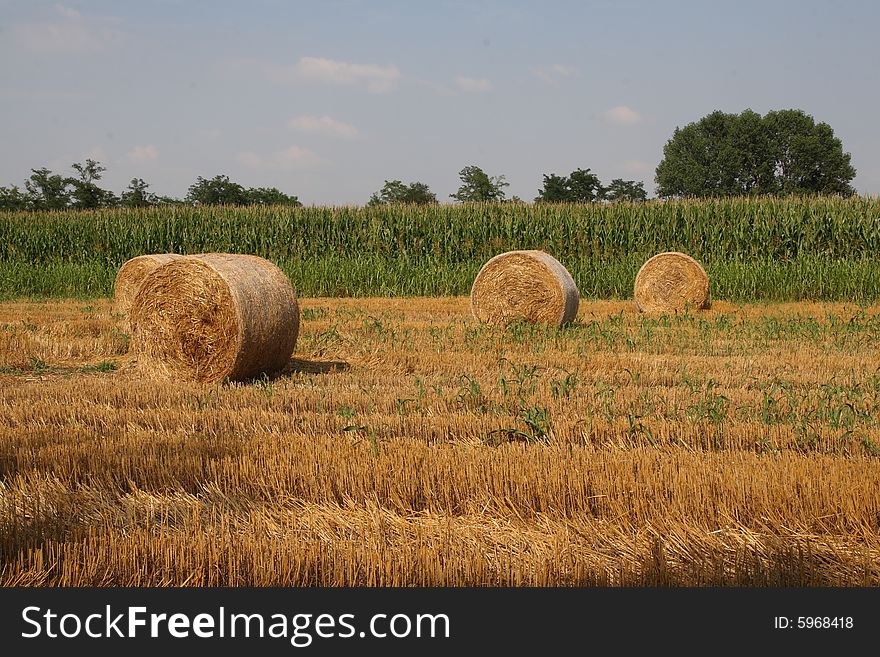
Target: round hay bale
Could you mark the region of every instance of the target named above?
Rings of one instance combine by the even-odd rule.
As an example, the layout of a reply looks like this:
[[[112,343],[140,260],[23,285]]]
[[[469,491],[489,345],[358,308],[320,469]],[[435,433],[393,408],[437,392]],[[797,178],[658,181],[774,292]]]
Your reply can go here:
[[[113,305],[115,311],[120,313],[127,314],[140,285],[148,274],[158,267],[171,261],[184,257],[173,253],[162,253],[137,256],[125,262],[120,268],[115,279]]]
[[[156,269],[145,278],[136,295],[131,308],[132,345],[141,368],[150,373],[191,381],[211,382],[225,379],[239,381],[280,370],[288,363],[298,337],[300,314],[296,293],[286,275],[274,264],[258,256],[210,253],[176,259]]]
[[[520,250],[498,254],[485,263],[476,276],[471,291],[471,308],[473,316],[482,322],[497,325],[505,325],[510,322],[520,320],[536,323],[548,323],[560,326],[573,320],[576,316],[579,303],[579,294],[571,274],[554,258],[541,250]]]
[[[673,312],[682,311],[687,308],[702,309],[709,307],[709,279],[704,269],[695,259],[681,252],[665,252],[656,255],[647,260],[640,269],[635,279],[634,290],[634,300],[638,312]]]

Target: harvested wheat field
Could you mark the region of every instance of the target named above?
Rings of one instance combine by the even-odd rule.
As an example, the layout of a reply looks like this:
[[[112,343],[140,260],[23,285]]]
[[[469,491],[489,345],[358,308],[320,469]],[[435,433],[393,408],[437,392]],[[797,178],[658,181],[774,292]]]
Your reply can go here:
[[[708,311],[656,317],[640,315],[630,302],[581,302],[576,321],[561,328],[523,323],[500,327],[482,325],[471,316],[468,297],[430,299],[300,299],[301,325],[294,357],[281,373],[246,383],[211,384],[149,379],[134,364],[123,315],[114,314],[109,301],[11,302],[0,306],[0,586],[187,586],[608,585],[833,586],[880,585],[880,307],[806,303],[738,306],[717,300]]]

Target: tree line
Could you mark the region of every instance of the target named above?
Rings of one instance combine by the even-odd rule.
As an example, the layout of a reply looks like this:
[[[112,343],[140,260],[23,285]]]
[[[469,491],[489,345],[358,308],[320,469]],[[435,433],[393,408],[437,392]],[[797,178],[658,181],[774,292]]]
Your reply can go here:
[[[106,169],[100,162],[88,158],[85,163],[75,163],[71,166],[76,175],[64,176],[51,172],[48,168],[32,169],[22,191],[17,186],[0,187],[0,209],[13,210],[42,210],[91,209],[111,207],[143,207],[166,204],[215,205],[302,205],[296,196],[288,195],[273,187],[246,188],[221,174],[209,179],[199,176],[189,189],[184,199],[156,195],[149,190],[149,184],[139,178],[133,178],[125,190],[118,195],[97,185]]]
[[[619,179],[612,180],[609,186],[603,186],[598,177],[588,169],[579,169],[567,176],[552,174],[543,174],[543,186],[534,202],[559,203],[588,203],[606,201],[643,201],[647,199],[644,183]],[[518,197],[506,198],[505,187],[510,186],[504,175],[490,176],[480,167],[470,164],[459,171],[461,186],[449,197],[460,202],[485,202],[522,201]],[[406,184],[399,180],[385,180],[384,186],[370,197],[368,205],[380,205],[400,203],[431,204],[438,202],[436,196],[424,182],[413,182]]]
[[[816,123],[813,117],[798,109],[770,111],[763,116],[749,109],[737,114],[716,111],[675,131],[663,148],[663,157],[656,170],[657,195],[661,198],[812,194],[849,196],[855,193],[851,183],[856,174],[849,155],[827,123]],[[275,204],[302,206],[297,197],[288,195],[273,187],[246,188],[221,174],[209,179],[199,176],[182,200],[150,193],[148,183],[135,177],[119,195],[97,186],[106,168],[90,158],[85,163],[73,163],[74,176],[61,176],[45,168],[33,169],[22,191],[17,186],[0,187],[0,210],[57,210],[69,208],[140,207],[169,203],[244,205]],[[579,168],[567,175],[543,174],[543,184],[534,201],[540,203],[591,203],[624,201],[639,202],[647,199],[644,183],[616,178],[606,185],[588,168]],[[507,199],[505,189],[509,185],[504,175],[491,176],[478,166],[468,165],[459,171],[460,187],[449,197],[460,202],[489,202],[522,201],[517,196]],[[383,187],[371,195],[367,205],[439,203],[427,184],[419,181],[406,184],[397,179],[384,181]]]
[[[183,199],[156,195],[149,190],[149,186],[143,179],[133,178],[126,189],[118,195],[97,185],[106,169],[100,162],[88,158],[85,163],[73,163],[74,176],[64,176],[53,173],[48,168],[32,169],[22,191],[17,186],[0,187],[0,210],[42,210],[91,209],[111,207],[143,207],[164,204],[215,205],[303,205],[296,196],[288,195],[273,187],[246,188],[221,174],[209,179],[199,176]],[[587,169],[579,169],[568,176],[544,175],[544,185],[535,202],[589,202],[622,200],[639,201],[647,198],[642,182],[615,180],[607,187],[602,186],[598,178]],[[516,197],[507,200],[504,188],[510,185],[503,175],[489,176],[479,166],[471,165],[460,170],[461,187],[449,197],[461,202],[521,201]],[[435,194],[424,182],[403,183],[399,180],[386,180],[382,188],[371,196],[366,205],[439,203]]]

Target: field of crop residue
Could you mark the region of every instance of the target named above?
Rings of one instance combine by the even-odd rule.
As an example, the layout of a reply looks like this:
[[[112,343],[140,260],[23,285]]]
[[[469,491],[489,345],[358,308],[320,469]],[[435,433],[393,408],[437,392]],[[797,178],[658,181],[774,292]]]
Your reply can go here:
[[[560,329],[518,324],[503,329],[481,326],[470,317],[467,297],[397,299],[303,299],[301,331],[294,358],[282,374],[245,384],[203,385],[149,379],[137,371],[123,318],[112,313],[108,301],[8,302],[0,305],[0,586],[311,586],[612,585],[831,586],[880,585],[880,307],[810,303],[737,305],[717,300],[710,310],[670,317],[640,317],[629,302],[581,302],[576,323]]]

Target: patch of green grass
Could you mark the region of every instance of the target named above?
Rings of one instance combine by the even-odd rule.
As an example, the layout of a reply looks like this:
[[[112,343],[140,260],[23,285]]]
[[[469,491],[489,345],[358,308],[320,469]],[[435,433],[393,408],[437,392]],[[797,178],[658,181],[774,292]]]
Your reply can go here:
[[[117,370],[117,364],[111,361],[101,361],[100,363],[75,367],[55,366],[46,363],[43,359],[31,355],[29,362],[26,366],[4,366],[0,367],[0,374],[14,375],[51,374],[92,373],[109,373]]]
[[[76,369],[80,372],[90,372],[107,373],[115,371],[117,367],[116,363],[109,361],[103,361],[97,364],[85,366]]]
[[[329,316],[329,311],[325,308],[303,308],[301,311],[301,319],[304,321],[313,321],[325,318]]]

